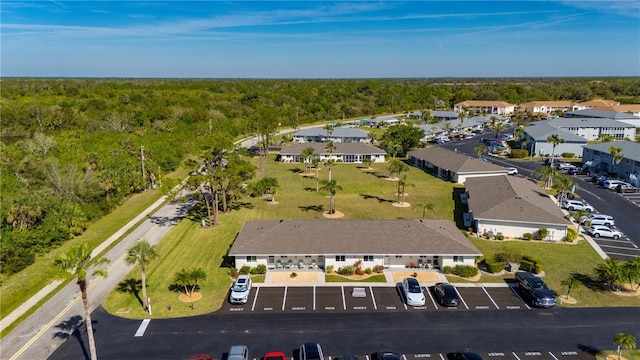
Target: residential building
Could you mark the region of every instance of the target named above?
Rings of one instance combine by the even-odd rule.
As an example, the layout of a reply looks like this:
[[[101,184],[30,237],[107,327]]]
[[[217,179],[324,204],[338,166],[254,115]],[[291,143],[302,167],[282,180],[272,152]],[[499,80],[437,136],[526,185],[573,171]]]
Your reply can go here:
[[[337,148],[330,153],[326,148],[327,143],[317,143],[298,143],[282,147],[276,160],[285,163],[299,163],[304,161],[301,155],[304,149],[310,147],[314,148],[314,154],[322,161],[333,159],[337,162],[350,163],[361,163],[366,159],[370,159],[376,163],[385,162],[386,152],[383,150],[370,144],[360,143],[344,143],[338,142],[333,145]]]
[[[635,126],[615,119],[604,117],[577,117],[572,115],[579,112],[567,113],[563,118],[552,118],[543,122],[555,128],[563,130],[585,138],[588,141],[596,140],[602,135],[611,135],[615,140],[634,139],[636,130]],[[600,112],[595,110],[578,111],[581,113],[588,112]],[[634,118],[632,115],[627,115]]]
[[[377,128],[384,128],[390,126],[399,124],[400,120],[393,116],[384,116],[380,117],[365,119],[360,119],[362,125]]]
[[[263,264],[272,269],[287,268],[307,268],[314,264],[323,269],[330,265],[337,269],[349,265],[361,260],[363,268],[373,268],[377,265],[392,269],[400,269],[412,264],[426,268],[441,268],[445,266],[467,265],[475,266],[475,258],[483,254],[458,230],[453,222],[446,220],[372,219],[296,219],[286,220],[246,221],[237,236],[228,254],[234,259],[236,268]]]
[[[314,127],[301,130],[295,133],[292,138],[294,142],[306,143],[315,142],[326,142],[331,140],[336,143],[343,142],[347,143],[368,142],[367,136],[367,132],[356,128],[340,127],[335,127],[330,131],[321,127]]]
[[[482,130],[486,125],[490,123],[490,120],[485,117],[479,116],[474,116],[470,118],[442,121],[436,123],[415,125],[419,128],[425,131],[425,137],[421,140],[425,141],[433,137],[448,135],[449,133],[458,132],[466,132],[476,130]]]
[[[599,108],[597,109],[580,110],[566,113],[564,116],[567,118],[586,118],[607,119],[611,119],[622,122],[635,127],[640,127],[640,115],[635,115],[634,113],[624,112],[614,110],[614,105],[605,110]],[[620,105],[623,109],[627,107],[626,105]],[[636,111],[640,112],[640,104],[638,107]],[[628,107],[630,110],[635,108]]]
[[[587,144],[587,140],[582,137],[565,130],[554,127],[548,124],[548,121],[531,122],[531,125],[524,128],[523,137],[521,143],[528,143],[526,147],[531,155],[546,156],[554,154],[571,153],[579,157],[582,153],[582,147]],[[554,153],[553,145],[546,140],[550,135],[556,135],[565,141],[557,145]]]
[[[469,178],[478,177],[506,175],[507,171],[504,167],[489,163],[476,158],[440,147],[433,147],[408,152],[408,156],[410,164],[442,179],[462,184]]]
[[[563,112],[579,110],[581,108],[576,102],[568,101],[533,101],[518,105],[518,110],[522,112],[526,112],[546,114],[550,114],[558,111]]]
[[[577,105],[581,108],[578,110],[591,109],[598,107],[607,107],[620,105],[620,103],[616,101],[612,100],[600,99],[595,99],[597,100],[592,100],[580,103]]]
[[[564,214],[555,202],[546,194],[544,190],[533,181],[523,178],[511,176],[493,176],[468,178],[465,183],[465,196],[469,210],[465,218],[469,219],[471,225],[478,234],[494,236],[501,234],[506,237],[521,238],[526,233],[535,234],[541,227],[548,230],[546,241],[558,241],[566,237],[568,227],[570,223],[564,218]]]
[[[591,144],[584,146],[582,158],[583,166],[590,169],[594,172],[606,173],[613,173],[618,177],[628,180],[639,188],[638,179],[640,176],[640,143],[629,141],[616,141],[614,142]],[[612,157],[609,149],[610,147],[621,148],[623,157],[618,164]]]
[[[445,121],[458,120],[459,114],[459,113],[452,111],[445,111],[433,110],[435,111],[430,111],[431,115],[435,120],[440,121]]]
[[[477,114],[507,115],[512,114],[515,110],[515,105],[507,102],[501,101],[470,100],[469,100],[454,104],[454,111],[458,113],[466,109]]]

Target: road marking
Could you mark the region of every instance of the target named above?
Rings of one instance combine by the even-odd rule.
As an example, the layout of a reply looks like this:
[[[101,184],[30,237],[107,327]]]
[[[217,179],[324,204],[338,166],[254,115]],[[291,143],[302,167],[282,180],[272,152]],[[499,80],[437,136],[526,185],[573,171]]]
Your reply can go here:
[[[371,285],[369,288],[373,304],[375,310],[377,310],[377,306],[374,295],[372,289]]]
[[[426,291],[430,298],[436,310],[438,309],[438,307],[436,302],[431,294],[431,293],[428,289],[427,287],[426,290]]]
[[[461,295],[458,291],[457,288],[454,287],[455,290],[461,300],[468,311],[469,308]]]
[[[445,360],[444,355],[443,357],[442,353],[439,353],[439,355],[441,359],[441,360]]]
[[[252,312],[254,311],[257,300],[258,295],[260,288],[261,287],[256,287],[256,292],[254,298],[254,299],[251,310]]]
[[[514,351],[513,353],[512,351],[513,356],[518,360],[521,360]]]
[[[558,360],[558,358],[551,352],[548,353],[556,360]]]
[[[597,244],[602,248],[609,248],[625,250],[637,251],[639,249],[635,249],[630,247],[625,247],[609,245]]]
[[[342,295],[343,309],[344,310],[346,310],[346,303],[344,291],[344,286],[341,286]]]
[[[603,199],[592,192],[589,191],[583,188],[581,190],[593,196],[599,200],[603,201]]]
[[[287,286],[285,286],[284,291],[283,301],[282,305],[282,309],[283,311],[285,310],[286,302],[287,290]]]
[[[514,287],[510,287],[510,288],[514,294],[518,297],[518,299],[522,301],[522,302],[527,308],[529,310],[531,309],[524,299],[522,299],[515,289]],[[507,308],[509,308],[508,306]]]
[[[485,293],[489,298],[494,305],[497,309],[501,309],[499,307],[492,298],[484,286],[482,288]]]
[[[142,337],[144,334],[151,320],[152,319],[144,319],[141,323],[139,327],[134,336],[135,337]]]
[[[612,252],[606,252],[607,255],[626,256],[624,257],[634,257],[634,258],[638,256],[639,255],[631,254],[616,253]],[[632,250],[634,249],[630,249],[628,250]]]
[[[313,309],[315,312],[316,308],[316,286],[313,286]]]

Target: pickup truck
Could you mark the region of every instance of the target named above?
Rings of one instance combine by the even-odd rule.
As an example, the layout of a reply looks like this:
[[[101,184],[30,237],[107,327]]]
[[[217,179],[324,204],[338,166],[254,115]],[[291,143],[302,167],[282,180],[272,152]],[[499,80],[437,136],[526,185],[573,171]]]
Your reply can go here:
[[[554,295],[546,285],[540,278],[529,272],[520,271],[515,273],[516,284],[522,294],[530,304],[537,307],[548,308],[552,307],[556,305],[556,299]]]

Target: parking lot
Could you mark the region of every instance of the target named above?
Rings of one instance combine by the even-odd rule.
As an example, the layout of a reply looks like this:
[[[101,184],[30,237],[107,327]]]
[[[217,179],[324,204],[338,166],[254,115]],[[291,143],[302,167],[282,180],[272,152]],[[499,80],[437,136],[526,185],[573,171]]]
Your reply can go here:
[[[462,300],[460,306],[447,308],[438,303],[431,288],[424,288],[426,302],[424,306],[415,307],[407,306],[401,294],[396,287],[355,286],[351,286],[257,287],[252,288],[248,303],[231,305],[227,301],[219,311],[225,313],[259,313],[282,312],[336,312],[421,311],[472,311],[495,310],[526,310],[531,309],[511,287],[459,287],[457,290]],[[352,297],[353,288],[364,288],[366,296],[362,297]]]

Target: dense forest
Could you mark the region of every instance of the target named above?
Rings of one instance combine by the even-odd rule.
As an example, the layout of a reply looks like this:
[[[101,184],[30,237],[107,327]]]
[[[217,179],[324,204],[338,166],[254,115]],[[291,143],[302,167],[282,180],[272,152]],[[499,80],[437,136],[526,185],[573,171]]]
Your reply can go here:
[[[261,133],[267,140],[278,126],[296,127],[313,122],[431,109],[446,110],[463,100],[501,100],[516,104],[536,100],[567,100],[584,101],[596,98],[612,99],[624,103],[640,103],[640,78],[438,79],[273,80],[227,79],[214,80],[136,79],[5,79],[0,80],[1,155],[0,160],[2,205],[0,223],[2,233],[1,272],[6,276],[19,271],[33,262],[36,256],[83,232],[91,222],[114,209],[128,195],[143,191],[161,180],[163,175],[177,168],[190,155],[200,156],[215,144],[231,144],[230,140]]]

